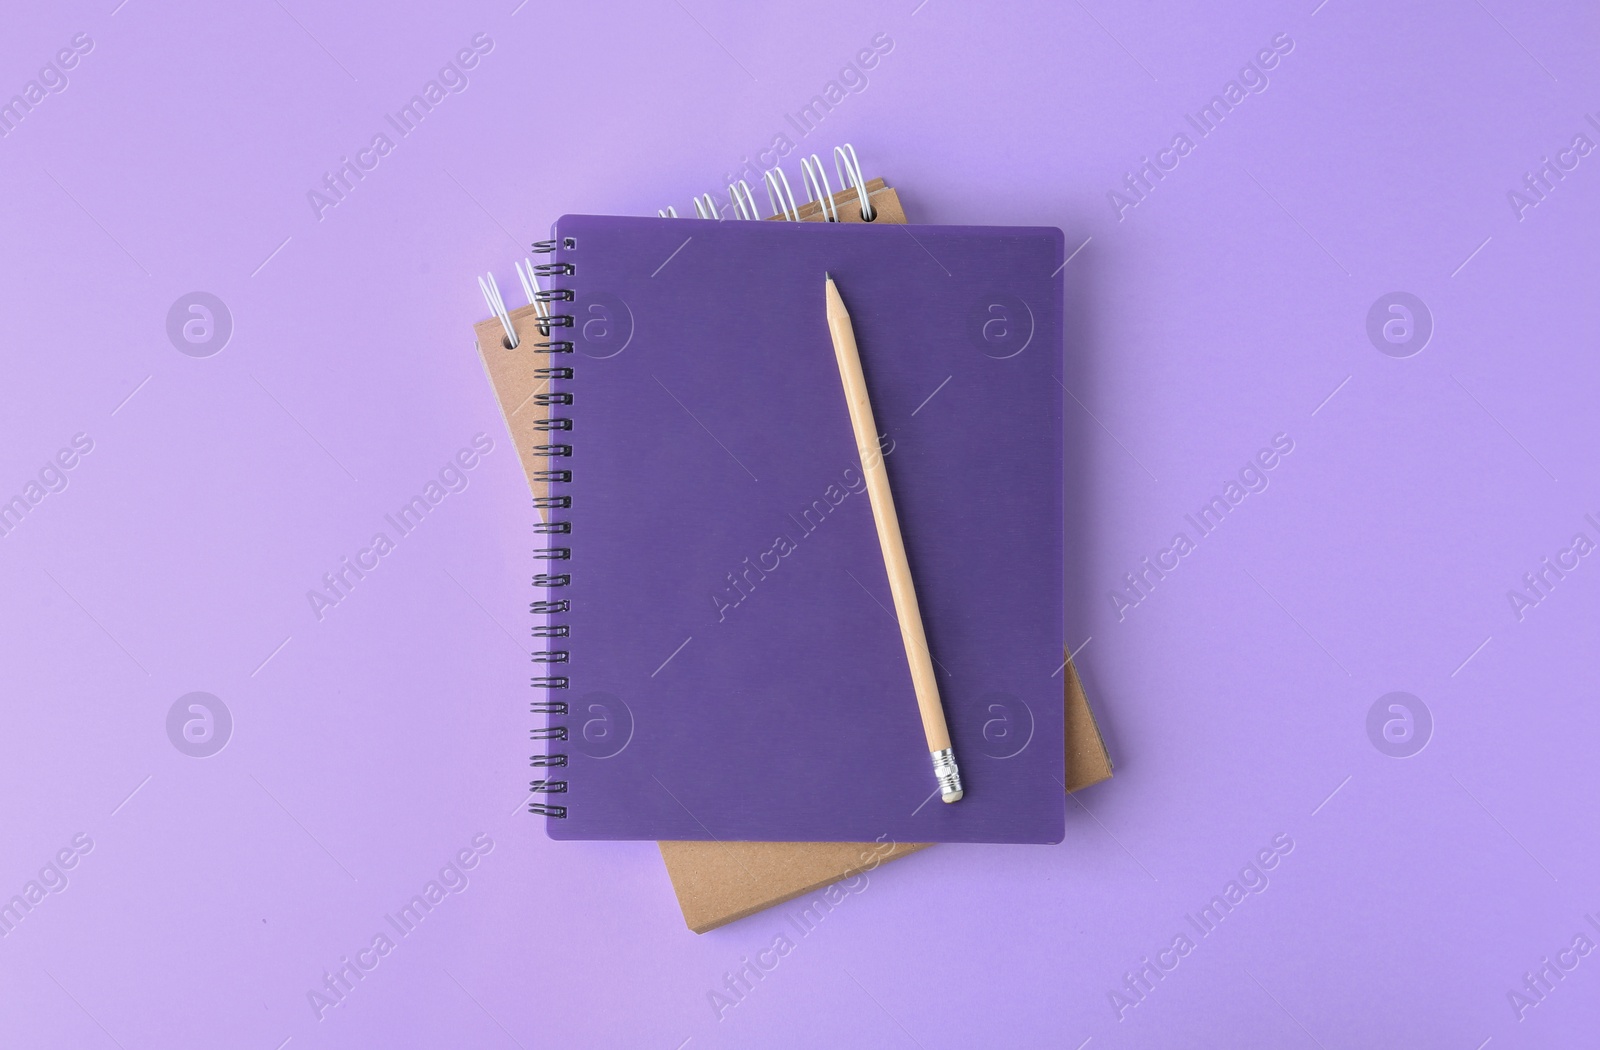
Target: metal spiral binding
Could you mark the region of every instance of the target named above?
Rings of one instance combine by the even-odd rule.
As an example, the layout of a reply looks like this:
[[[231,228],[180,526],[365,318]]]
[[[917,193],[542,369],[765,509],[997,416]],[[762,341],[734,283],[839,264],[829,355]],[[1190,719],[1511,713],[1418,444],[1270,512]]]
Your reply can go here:
[[[801,162],[803,179],[808,203],[817,200],[825,222],[839,222],[838,212],[822,161],[814,152],[809,158],[802,157]]]
[[[533,452],[546,458],[548,469],[533,472],[533,481],[548,484],[571,483],[572,471],[548,461],[572,457],[572,444],[562,441],[533,446]],[[554,329],[573,327],[573,316],[566,314],[542,313],[539,326],[545,341],[531,345],[536,354],[572,354],[572,340],[553,338]],[[570,610],[569,598],[539,599],[529,604],[530,615],[542,617],[564,614]],[[575,269],[571,263],[541,263],[528,266],[529,277],[571,276]],[[572,289],[543,290],[534,287],[529,297],[537,306],[574,300]],[[530,767],[541,769],[567,767],[568,756],[547,747],[546,753],[530,755]],[[532,688],[550,691],[571,688],[568,675],[545,673],[530,678]],[[531,662],[545,666],[568,664],[570,653],[565,649],[550,648],[531,652]],[[530,781],[531,795],[567,794],[568,781],[542,777]],[[531,403],[548,408],[572,405],[574,396],[569,392],[546,391],[534,394]],[[531,702],[530,713],[564,717],[569,710],[567,701],[547,698]],[[548,724],[530,731],[531,740],[563,742],[569,738],[565,724]],[[532,583],[535,588],[552,589],[570,586],[570,573],[534,573]],[[571,432],[572,419],[554,415],[534,421],[533,428],[544,433]],[[533,530],[536,535],[564,536],[571,534],[571,521],[555,520],[535,522]],[[542,623],[532,626],[532,638],[553,639],[569,637],[570,625]],[[544,801],[529,801],[529,813],[560,819],[567,817],[567,807]],[[569,561],[570,547],[537,547],[531,552],[535,561]],[[535,369],[535,377],[542,380],[571,380],[575,371],[569,365]],[[535,509],[571,509],[571,496],[546,496],[533,498]],[[558,247],[556,239],[534,243],[533,252],[548,255]],[[568,248],[576,246],[570,237],[561,242]]]
[[[477,278],[478,285],[493,314],[500,321],[505,334],[503,345],[505,349],[516,349],[519,345],[519,338],[511,321],[501,293],[492,273]],[[519,265],[518,272],[521,278],[522,272]]]
[[[729,195],[737,212],[738,218],[742,220],[759,220],[761,216],[749,186],[744,179],[740,179],[728,186]]]
[[[787,221],[800,221],[798,209],[786,176],[781,167],[776,166],[763,173],[763,179],[774,214],[782,214]]]
[[[862,221],[871,222],[877,218],[876,211],[871,204],[866,191],[866,181],[853,145],[847,143],[834,149],[836,169],[844,188],[853,188],[858,192]]]
[[[710,193],[703,193],[692,200],[696,217],[702,219],[761,220],[761,215],[749,184],[742,178],[727,185],[728,204],[724,206]],[[838,222],[839,215],[823,160],[815,153],[800,159],[802,180],[807,202],[817,202],[824,221]],[[862,220],[870,222],[877,218],[877,213],[868,196],[861,164],[851,143],[834,148],[833,155],[841,190],[855,190],[860,205]],[[800,221],[800,210],[781,165],[776,165],[761,172],[773,214],[789,221]],[[657,209],[661,218],[679,218],[674,206]],[[534,251],[553,251],[554,241],[535,243]]]

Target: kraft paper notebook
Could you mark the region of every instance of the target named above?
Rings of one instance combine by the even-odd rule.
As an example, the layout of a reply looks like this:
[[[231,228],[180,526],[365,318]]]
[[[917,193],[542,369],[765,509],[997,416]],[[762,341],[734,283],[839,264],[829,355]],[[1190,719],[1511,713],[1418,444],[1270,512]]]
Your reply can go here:
[[[535,733],[553,744],[544,811],[552,838],[1056,842],[1063,832],[1062,710],[1054,697],[1062,661],[1061,442],[1061,234],[1056,229],[738,222],[574,215],[557,221],[549,248],[552,384],[540,429],[560,464],[547,474],[557,506],[535,585],[549,588],[546,667],[551,723]],[[953,736],[971,787],[960,805],[929,804],[929,766],[859,468],[863,454],[887,460]],[[876,450],[855,448],[819,301],[824,270],[846,289],[881,430]],[[981,734],[997,703],[1018,720],[1020,740],[991,745]],[[599,722],[598,739],[572,735]]]
[[[925,848],[925,844],[898,843],[886,852],[880,843],[860,843],[663,841],[660,850],[687,926],[696,933],[703,933],[859,873],[866,864],[878,865]],[[548,484],[537,479],[551,463],[533,450],[539,441],[529,425],[535,414],[528,409],[534,395],[547,391],[548,380],[539,377],[532,355],[505,348],[498,320],[491,318],[475,326],[478,351],[536,499],[548,496]],[[1074,667],[1065,667],[1066,789],[1072,792],[1110,778],[1113,766]],[[846,189],[833,196],[827,207],[819,201],[781,210],[770,219],[862,221],[858,192]],[[906,222],[897,194],[880,178],[864,182],[876,222]],[[526,338],[536,338],[532,304],[509,315],[514,328]]]

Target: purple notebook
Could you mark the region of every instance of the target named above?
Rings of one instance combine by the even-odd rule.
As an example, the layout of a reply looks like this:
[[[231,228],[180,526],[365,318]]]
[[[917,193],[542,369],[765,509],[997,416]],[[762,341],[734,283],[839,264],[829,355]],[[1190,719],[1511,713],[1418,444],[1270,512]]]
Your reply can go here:
[[[549,586],[541,684],[547,687],[536,806],[554,839],[1059,842],[1064,834],[1063,661],[1062,233],[1055,229],[681,220],[568,215],[553,230],[555,320],[544,364],[556,369],[549,435],[556,500],[538,582]],[[966,797],[953,805],[939,799],[825,319],[823,271],[831,271],[851,312]]]

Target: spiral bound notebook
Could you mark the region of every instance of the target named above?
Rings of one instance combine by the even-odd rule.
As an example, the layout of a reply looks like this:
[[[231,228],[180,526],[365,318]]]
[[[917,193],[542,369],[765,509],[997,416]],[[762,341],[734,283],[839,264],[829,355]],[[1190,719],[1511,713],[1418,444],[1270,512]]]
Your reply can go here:
[[[552,411],[539,422],[560,517],[539,527],[560,537],[535,553],[549,564],[533,581],[552,595],[537,605],[558,645],[539,652],[551,723],[535,736],[556,743],[545,760],[564,769],[534,786],[564,797],[540,803],[552,837],[858,841],[1059,841],[1062,831],[1061,604],[1061,354],[1060,233],[1053,229],[702,222],[570,215],[554,229],[550,320],[551,392],[534,399]],[[946,712],[972,785],[960,805],[930,805],[928,761],[819,304],[822,270],[831,269],[850,295],[934,656],[946,677]],[[1017,717],[1021,742],[986,748],[982,729],[997,704]]]

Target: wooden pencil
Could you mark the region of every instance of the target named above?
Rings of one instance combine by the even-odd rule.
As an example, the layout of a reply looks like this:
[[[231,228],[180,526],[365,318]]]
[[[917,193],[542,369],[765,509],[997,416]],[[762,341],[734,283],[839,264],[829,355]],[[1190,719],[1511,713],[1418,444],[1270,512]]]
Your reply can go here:
[[[883,457],[879,453],[877,430],[851,320],[831,275],[825,274],[826,315],[897,617],[926,738],[943,801],[950,804],[961,799],[964,793],[953,751]]]

